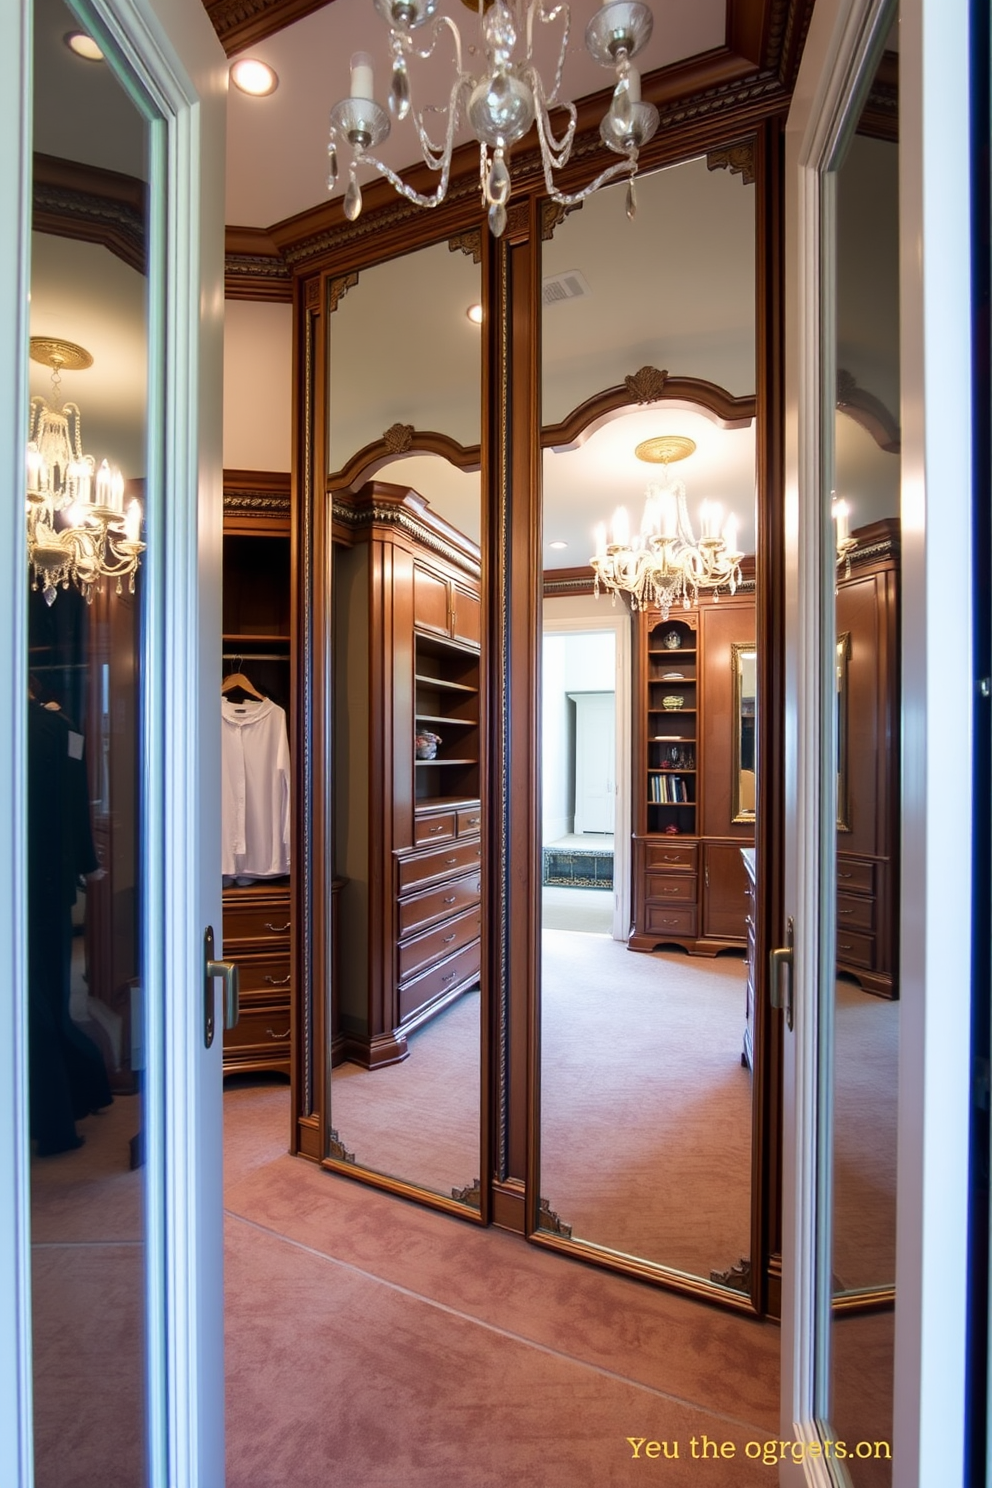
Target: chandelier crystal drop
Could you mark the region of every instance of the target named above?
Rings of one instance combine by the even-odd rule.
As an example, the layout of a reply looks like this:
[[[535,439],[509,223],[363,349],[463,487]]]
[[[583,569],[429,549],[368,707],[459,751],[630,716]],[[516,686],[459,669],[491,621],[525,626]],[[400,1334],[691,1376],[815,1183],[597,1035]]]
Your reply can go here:
[[[32,570],[32,589],[41,588],[47,604],[52,605],[59,589],[75,583],[89,603],[105,578],[116,579],[119,594],[125,577],[134,593],[134,578],[145,544],[140,541],[142,514],[139,501],[124,502],[125,482],[119,470],[112,470],[105,459],[98,467],[93,457],[82,452],[81,413],[76,403],[61,401],[61,369],[81,370],[93,364],[89,353],[74,343],[31,337],[30,357],[53,368],[51,400],[38,396],[31,401],[27,449],[26,498],[28,555]]]
[[[462,36],[454,20],[438,12],[438,0],[374,0],[375,7],[388,26],[392,69],[387,112],[374,99],[372,57],[360,51],[351,58],[351,94],[330,109],[328,189],[336,186],[338,144],[351,146],[352,166],[345,213],[354,222],[363,206],[354,171],[358,163],[370,165],[410,202],[423,207],[437,207],[447,196],[454,143],[462,121],[467,123],[480,147],[480,188],[491,232],[498,237],[505,230],[511,185],[507,156],[511,146],[535,126],[547,192],[557,204],[573,207],[616,178],[628,177],[627,216],[634,216],[633,178],[637,170],[639,149],[657,132],[658,109],[641,99],[640,76],[631,62],[650,38],[654,16],[644,0],[604,0],[585,29],[585,46],[595,61],[615,72],[616,84],[599,132],[603,142],[619,159],[603,168],[586,187],[566,194],[554,181],[571,157],[577,122],[576,105],[561,96],[562,79],[572,19],[566,2],[545,5],[544,0],[492,0],[478,5],[479,38],[467,51],[483,59],[481,72],[469,72],[464,65]],[[424,162],[440,178],[433,192],[418,192],[372,153],[390,133],[390,112],[398,122],[411,118]],[[444,37],[453,47],[455,75],[446,104],[421,109],[414,104],[409,62],[432,57]],[[560,25],[561,39],[555,74],[549,87],[533,62],[535,26]],[[554,109],[565,114],[565,130],[557,136],[549,118]],[[438,120],[439,138],[427,130],[426,115]]]
[[[733,595],[741,580],[740,562],[744,554],[737,550],[737,520],[732,514],[724,521],[721,504],[708,500],[700,506],[701,537],[696,540],[688,512],[685,483],[672,477],[668,466],[694,453],[695,441],[681,436],[662,436],[642,442],[634,451],[639,459],[663,465],[662,479],[648,486],[641,528],[632,538],[626,508],[619,507],[614,516],[610,540],[604,523],[596,529],[596,554],[589,560],[595,574],[594,591],[598,595],[601,585],[614,596],[628,596],[633,610],[658,609],[664,621],[673,607],[689,608],[698,603],[700,590],[711,590],[715,602],[723,588]]]

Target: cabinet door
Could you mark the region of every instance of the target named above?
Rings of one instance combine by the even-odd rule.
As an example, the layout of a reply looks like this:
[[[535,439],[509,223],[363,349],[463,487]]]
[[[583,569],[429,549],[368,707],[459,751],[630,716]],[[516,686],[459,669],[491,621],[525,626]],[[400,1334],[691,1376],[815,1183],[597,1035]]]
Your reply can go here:
[[[417,629],[434,633],[447,637],[449,633],[449,606],[448,599],[449,587],[446,581],[416,563],[414,569],[414,622]]]
[[[478,596],[454,584],[452,588],[452,623],[451,634],[453,640],[478,648],[481,643],[481,604]]]
[[[720,939],[746,940],[747,878],[739,845],[732,843],[705,843],[703,849],[704,873],[703,898],[703,936]]]

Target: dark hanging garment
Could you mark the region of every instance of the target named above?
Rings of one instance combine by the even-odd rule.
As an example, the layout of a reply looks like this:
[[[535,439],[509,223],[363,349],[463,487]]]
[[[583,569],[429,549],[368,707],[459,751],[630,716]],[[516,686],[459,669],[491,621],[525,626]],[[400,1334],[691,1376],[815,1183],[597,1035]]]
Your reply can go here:
[[[28,716],[28,946],[30,1122],[40,1155],[48,1155],[80,1146],[75,1120],[113,1101],[104,1061],[97,1046],[70,1018],[72,913],[80,878],[98,868],[90,826],[87,781],[80,740],[63,714],[31,701]]]

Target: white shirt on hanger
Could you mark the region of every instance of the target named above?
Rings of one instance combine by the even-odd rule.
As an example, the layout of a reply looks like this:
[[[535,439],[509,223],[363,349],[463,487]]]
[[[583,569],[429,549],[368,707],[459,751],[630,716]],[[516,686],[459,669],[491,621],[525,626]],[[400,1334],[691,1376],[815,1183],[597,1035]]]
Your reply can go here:
[[[226,876],[270,877],[288,874],[290,866],[290,755],[285,711],[270,700],[234,702],[222,697],[222,874]]]

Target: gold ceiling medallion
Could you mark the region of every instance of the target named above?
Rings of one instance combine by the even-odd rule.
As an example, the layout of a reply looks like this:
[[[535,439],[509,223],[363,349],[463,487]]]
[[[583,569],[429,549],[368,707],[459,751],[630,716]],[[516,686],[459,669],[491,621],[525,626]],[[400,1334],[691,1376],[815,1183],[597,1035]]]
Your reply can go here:
[[[635,455],[639,460],[649,463],[659,463],[667,466],[682,460],[693,454],[697,447],[695,441],[688,437],[673,435],[663,435],[654,437],[643,441],[635,447]]]
[[[125,509],[125,481],[121,472],[83,452],[80,411],[76,403],[62,401],[61,372],[86,370],[93,365],[93,356],[80,345],[57,338],[32,337],[29,346],[30,358],[52,368],[50,399],[38,396],[31,400],[26,461],[26,511],[28,556],[33,572],[32,588],[41,588],[47,605],[54,603],[58,588],[76,584],[88,602],[106,577],[117,579],[117,593],[122,592],[122,579],[128,577],[130,591],[134,592],[134,577],[145,545],[140,540],[142,513],[138,500],[131,500]]]

